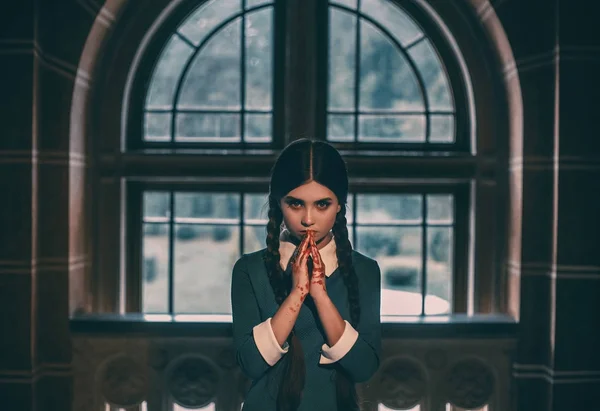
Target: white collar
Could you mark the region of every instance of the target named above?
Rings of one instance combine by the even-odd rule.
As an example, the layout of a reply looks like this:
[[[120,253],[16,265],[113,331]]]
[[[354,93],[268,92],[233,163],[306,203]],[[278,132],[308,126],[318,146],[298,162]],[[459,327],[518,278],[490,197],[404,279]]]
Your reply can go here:
[[[338,265],[335,240],[333,237],[330,242],[321,249],[318,250],[325,267],[325,273],[328,278],[337,268]],[[279,249],[280,255],[280,265],[285,272],[289,261],[297,246],[289,240],[290,231],[284,230],[280,236],[280,245]]]

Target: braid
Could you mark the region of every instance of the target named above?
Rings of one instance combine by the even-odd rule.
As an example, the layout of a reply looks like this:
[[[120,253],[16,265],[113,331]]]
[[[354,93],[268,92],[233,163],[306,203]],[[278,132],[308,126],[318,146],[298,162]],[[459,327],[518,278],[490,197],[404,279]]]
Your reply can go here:
[[[346,211],[344,206],[337,215],[335,223],[333,227],[333,232],[336,243],[336,254],[340,271],[343,275],[343,279],[348,291],[348,301],[350,310],[351,322],[352,326],[357,328],[360,318],[360,309],[359,296],[358,279],[356,275],[352,261],[352,247],[349,238],[347,226],[347,221],[345,215]]]
[[[346,206],[342,205],[340,212],[338,213],[332,230],[336,244],[336,254],[340,271],[348,293],[348,303],[349,307],[351,324],[354,328],[358,328],[361,313],[360,306],[358,280],[352,261],[352,246],[349,239],[346,216]],[[341,368],[337,368],[336,377],[337,401],[337,406],[338,410],[346,410],[350,411],[359,410],[356,388],[353,382],[347,374]]]
[[[296,411],[300,403],[301,396],[305,381],[305,366],[303,348],[293,328],[288,338],[289,350],[283,361],[283,375],[280,383],[277,400],[277,411]],[[291,278],[285,279],[280,264],[279,242],[281,224],[283,220],[283,216],[277,200],[270,194],[269,199],[269,206],[266,243],[267,247],[264,258],[269,280],[275,296],[276,303],[280,306],[288,295],[291,287]]]
[[[269,197],[269,205],[266,243],[267,248],[264,259],[270,283],[274,293],[277,304],[281,306],[286,296],[286,291],[284,286],[283,273],[280,264],[280,254],[279,250],[280,242],[280,227],[283,220],[283,215],[275,200]]]

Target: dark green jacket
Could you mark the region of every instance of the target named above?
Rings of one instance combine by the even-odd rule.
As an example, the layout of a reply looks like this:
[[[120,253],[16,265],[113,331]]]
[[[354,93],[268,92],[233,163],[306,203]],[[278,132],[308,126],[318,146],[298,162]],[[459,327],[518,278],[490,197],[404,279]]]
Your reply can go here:
[[[347,354],[334,364],[324,365],[319,364],[322,346],[327,340],[311,298],[306,299],[300,311],[295,327],[296,333],[301,342],[305,358],[306,370],[305,386],[298,411],[337,411],[336,402],[334,375],[337,367],[342,367],[355,383],[368,381],[378,369],[381,346],[380,303],[381,295],[380,270],[376,261],[353,250],[352,259],[358,279],[361,310],[360,322],[357,328],[359,338]],[[233,268],[231,293],[233,321],[233,335],[237,361],[243,372],[253,381],[245,397],[243,411],[275,411],[277,394],[286,354],[272,367],[262,358],[253,337],[253,327],[273,316],[278,309],[263,260],[265,249],[244,255],[237,262]],[[338,267],[326,280],[326,287],[329,295],[344,320],[351,321],[347,299],[347,291]],[[289,268],[284,275],[292,275]]]

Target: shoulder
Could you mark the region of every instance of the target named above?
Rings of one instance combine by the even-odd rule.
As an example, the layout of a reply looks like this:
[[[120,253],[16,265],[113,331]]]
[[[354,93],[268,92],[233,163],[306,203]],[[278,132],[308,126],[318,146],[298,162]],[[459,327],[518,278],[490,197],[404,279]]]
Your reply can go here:
[[[372,286],[379,289],[381,284],[381,273],[380,268],[376,260],[365,255],[353,249],[352,258],[355,272],[358,278],[359,283],[362,283],[363,286]]]
[[[261,249],[250,253],[246,253],[242,255],[238,261],[243,260],[248,263],[251,263],[262,262],[266,251],[266,247]]]
[[[353,265],[355,265],[355,269],[363,271],[364,270],[369,271],[373,271],[377,272],[380,270],[378,264],[376,260],[361,253],[353,249],[352,254]]]
[[[233,275],[236,275],[237,272],[244,272],[250,276],[258,270],[264,267],[263,259],[266,248],[250,253],[243,254],[235,263],[233,269]]]

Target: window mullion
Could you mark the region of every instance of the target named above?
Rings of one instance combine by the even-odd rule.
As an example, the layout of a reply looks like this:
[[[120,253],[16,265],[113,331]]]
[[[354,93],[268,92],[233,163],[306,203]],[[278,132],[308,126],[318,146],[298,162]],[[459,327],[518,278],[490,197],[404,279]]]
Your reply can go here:
[[[361,57],[361,23],[358,12],[356,18],[355,45],[355,58],[354,65],[355,63],[354,80],[354,107],[355,111],[354,120],[354,127],[353,140],[355,144],[358,142],[359,128],[360,127],[359,122],[360,117],[359,113],[360,107],[360,87]],[[361,0],[357,0],[357,9],[361,11]]]
[[[240,192],[239,203],[240,214],[239,225],[239,253],[241,257],[245,251],[244,247],[245,239],[245,231],[244,233],[246,223],[245,218],[246,213],[245,206],[245,198],[246,192]]]
[[[174,254],[175,252],[175,237],[174,239],[175,231],[174,227],[175,223],[175,194],[174,190],[171,190],[169,196],[169,233],[168,272],[168,310],[169,314],[174,314],[174,301],[175,297],[174,282],[175,258]]]
[[[119,249],[125,254],[120,256],[121,261],[125,263],[125,270],[120,274],[125,276],[124,287],[115,287],[109,291],[116,294],[111,296],[114,301],[122,297],[117,294],[124,294],[124,312],[139,312],[143,311],[142,289],[143,275],[143,244],[144,234],[143,213],[143,186],[135,183],[128,183],[121,187],[121,196],[125,196],[126,208],[125,226],[122,234],[122,247]],[[114,248],[106,251],[105,255],[114,252]],[[110,227],[110,223],[105,223],[104,226]]]
[[[241,17],[240,42],[240,108],[241,108],[239,121],[240,125],[240,134],[242,145],[245,145],[246,141],[245,131],[246,99],[246,89],[247,85],[246,74],[246,58],[247,60],[246,51],[246,14],[244,13]],[[246,0],[242,0],[242,10],[246,10]]]
[[[421,314],[422,316],[426,315],[426,299],[428,291],[428,287],[427,262],[429,250],[428,241],[427,207],[428,197],[426,193],[421,196],[421,216],[422,220],[421,225]]]
[[[307,30],[307,27],[319,27],[319,11],[322,6],[323,0],[306,0],[301,2],[286,2],[286,44],[285,71],[286,75],[285,86],[285,99],[287,103],[285,110],[285,124],[286,144],[296,139],[304,137],[316,138],[320,134],[316,123],[315,108],[317,104],[318,73],[323,70],[317,70],[319,63],[318,48],[319,38],[316,30]]]
[[[318,1],[317,6],[316,34],[315,39],[311,44],[315,47],[314,51],[316,55],[316,68],[315,95],[315,107],[314,111],[315,119],[315,138],[323,139],[327,139],[327,123],[328,119],[327,112],[327,106],[329,86],[329,31],[330,27],[329,22],[329,1]]]

